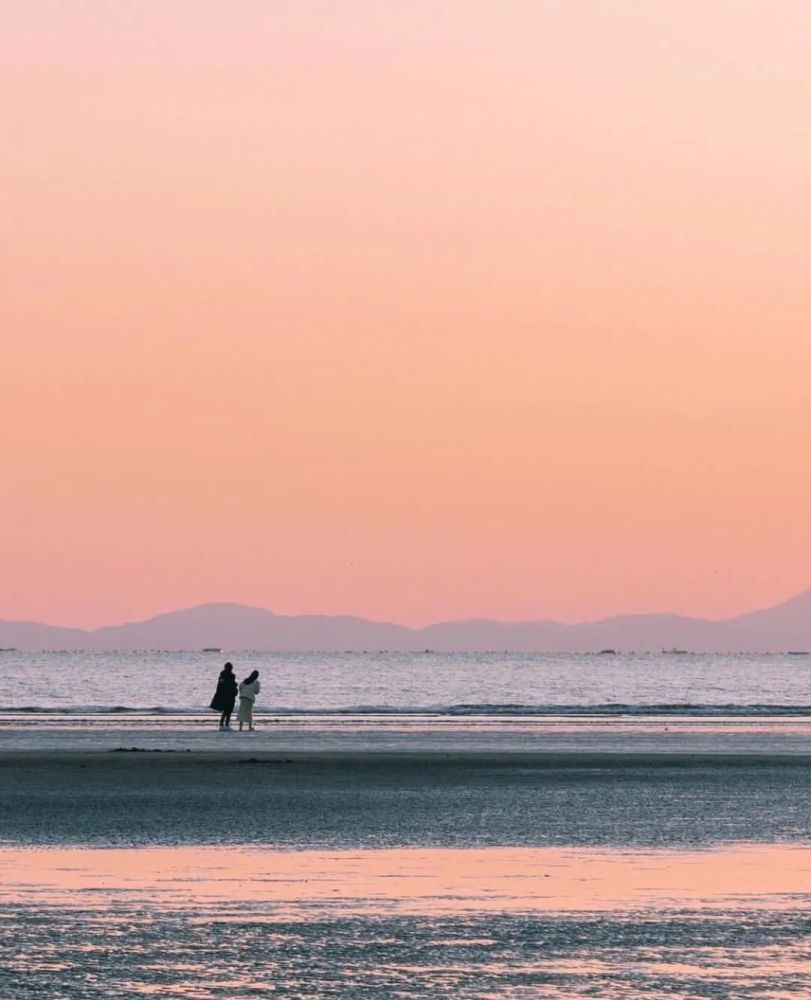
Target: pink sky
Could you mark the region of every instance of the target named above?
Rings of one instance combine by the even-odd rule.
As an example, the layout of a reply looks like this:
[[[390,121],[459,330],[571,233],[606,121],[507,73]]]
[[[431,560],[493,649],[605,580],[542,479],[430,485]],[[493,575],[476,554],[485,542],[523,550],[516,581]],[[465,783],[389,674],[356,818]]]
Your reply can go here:
[[[165,0],[137,3],[6,0],[0,14],[3,258],[1,312],[0,616],[94,626],[208,600],[243,600],[282,612],[347,612],[413,623],[462,616],[588,618],[622,611],[673,610],[719,617],[769,603],[811,585],[811,336],[809,325],[811,6],[800,1],[722,0],[345,0]]]

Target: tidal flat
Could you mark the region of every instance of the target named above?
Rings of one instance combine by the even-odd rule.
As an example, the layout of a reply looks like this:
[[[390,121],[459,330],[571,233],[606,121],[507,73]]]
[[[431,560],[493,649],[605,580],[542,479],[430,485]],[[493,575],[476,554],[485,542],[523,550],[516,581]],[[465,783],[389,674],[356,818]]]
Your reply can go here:
[[[27,846],[63,844],[114,846],[251,843],[296,848],[542,846],[687,847],[742,842],[808,842],[811,831],[811,760],[803,755],[723,755],[572,753],[306,753],[261,751],[246,743],[243,753],[183,752],[7,753],[0,755],[0,842]]]
[[[255,996],[368,998],[456,996],[461,998],[599,996],[612,998],[673,996],[738,998],[807,996],[811,986],[811,939],[807,933],[811,892],[811,847],[738,845],[695,850],[558,848],[274,850],[262,847],[64,848],[0,848],[0,991],[16,1000],[47,997],[86,1000],[173,996],[210,1000],[244,1000]]]
[[[107,750],[4,752],[0,758],[0,995],[18,1000],[134,1000],[152,996],[228,1000],[265,996],[285,998],[518,998],[588,996],[615,998],[786,998],[811,992],[811,760],[802,753],[408,752],[270,751],[251,739],[222,751],[132,748],[118,732]]]

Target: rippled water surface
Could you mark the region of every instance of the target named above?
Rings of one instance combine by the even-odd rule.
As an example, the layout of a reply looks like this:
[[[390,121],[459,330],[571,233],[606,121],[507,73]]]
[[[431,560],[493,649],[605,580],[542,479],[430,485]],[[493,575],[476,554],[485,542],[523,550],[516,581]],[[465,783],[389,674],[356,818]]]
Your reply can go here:
[[[410,654],[363,654],[230,654],[239,677],[258,668],[263,684],[259,709],[315,712],[365,709],[438,711],[460,713],[526,712],[558,714],[562,711],[662,711],[667,713],[740,712],[747,714],[803,713],[811,711],[811,656],[628,655]],[[0,709],[109,710],[113,708],[200,711],[208,707],[225,654],[197,653],[0,653]]]
[[[0,935],[0,989],[20,1000],[45,996],[89,1000],[157,995],[195,998],[300,997],[561,997],[801,997],[811,993],[811,848],[747,846],[713,851],[643,852],[532,849],[294,852],[231,849],[85,850],[0,850],[0,920],[15,936]]]

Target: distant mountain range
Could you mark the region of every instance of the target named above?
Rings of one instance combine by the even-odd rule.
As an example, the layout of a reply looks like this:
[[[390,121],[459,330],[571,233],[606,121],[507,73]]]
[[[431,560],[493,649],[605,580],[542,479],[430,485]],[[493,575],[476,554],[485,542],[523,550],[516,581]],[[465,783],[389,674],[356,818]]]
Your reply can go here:
[[[211,603],[160,615],[146,620],[88,631],[29,622],[0,621],[0,647],[24,650],[200,650],[206,648],[289,652],[298,651],[487,651],[542,652],[655,651],[671,649],[699,652],[770,652],[811,650],[811,589],[776,606],[720,621],[665,614],[621,615],[597,621],[572,624],[549,621],[504,622],[481,619],[443,622],[417,629],[355,617],[337,616],[282,616],[260,608],[230,603]]]

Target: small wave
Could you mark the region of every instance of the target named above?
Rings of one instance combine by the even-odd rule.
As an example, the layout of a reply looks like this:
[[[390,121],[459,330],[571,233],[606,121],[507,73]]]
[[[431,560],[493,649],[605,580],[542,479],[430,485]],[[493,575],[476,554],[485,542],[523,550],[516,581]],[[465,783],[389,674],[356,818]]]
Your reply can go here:
[[[604,703],[589,705],[454,705],[445,710],[441,714],[456,715],[582,716],[707,716],[711,717],[744,716],[803,716],[811,714],[811,705],[706,703],[701,704],[691,703],[636,704],[622,703]]]
[[[259,715],[292,716],[362,716],[367,715],[404,716],[518,716],[530,717],[603,716],[671,716],[730,717],[811,716],[811,705],[772,704],[692,703],[639,704],[619,703],[587,704],[549,704],[537,705],[514,703],[488,704],[462,703],[450,705],[420,706],[364,705],[337,707],[289,707],[269,706],[256,710]],[[153,706],[149,707],[89,705],[60,707],[25,706],[0,706],[0,715],[68,715],[72,716],[107,715],[173,716],[210,714],[211,710],[204,706],[192,707]]]
[[[0,707],[0,715],[17,714],[44,715],[95,715],[99,714],[108,715],[122,714],[153,715],[196,715],[202,712],[204,708],[180,708],[160,706],[143,707],[95,705],[77,706],[6,706]]]

